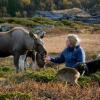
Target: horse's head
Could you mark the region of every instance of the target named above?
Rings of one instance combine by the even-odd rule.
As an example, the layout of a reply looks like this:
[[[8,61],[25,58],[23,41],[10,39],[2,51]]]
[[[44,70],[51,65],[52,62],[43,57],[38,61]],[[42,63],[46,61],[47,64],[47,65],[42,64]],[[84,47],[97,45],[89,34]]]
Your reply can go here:
[[[37,51],[37,57],[36,55],[37,60],[37,64],[41,66],[40,67],[44,66],[45,62],[44,60],[47,54],[47,52],[43,45],[44,44],[42,40],[40,39],[44,37],[45,32],[43,32],[41,36],[39,35],[40,33],[38,35],[33,33],[34,32],[30,32],[30,36],[34,39],[34,49],[36,53]],[[40,63],[41,63],[41,64],[40,65]]]
[[[29,34],[32,36],[35,35],[37,35],[38,38],[43,39],[45,36],[46,32],[42,30],[31,30]]]

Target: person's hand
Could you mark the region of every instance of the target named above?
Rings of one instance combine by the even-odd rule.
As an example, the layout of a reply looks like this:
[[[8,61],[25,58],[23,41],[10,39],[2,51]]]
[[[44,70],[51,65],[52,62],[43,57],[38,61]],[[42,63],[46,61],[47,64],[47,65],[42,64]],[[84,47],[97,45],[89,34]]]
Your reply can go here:
[[[51,58],[52,57],[48,56],[45,58],[45,62],[48,63],[50,62]]]

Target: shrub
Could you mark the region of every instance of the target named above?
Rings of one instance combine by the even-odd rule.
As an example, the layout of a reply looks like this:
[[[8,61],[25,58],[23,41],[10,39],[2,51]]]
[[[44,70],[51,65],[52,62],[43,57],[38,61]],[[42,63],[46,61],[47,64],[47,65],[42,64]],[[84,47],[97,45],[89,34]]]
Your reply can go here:
[[[39,82],[48,82],[56,80],[55,79],[55,77],[56,73],[54,69],[45,69],[47,70],[43,70],[32,72],[27,72],[25,75],[26,77],[31,78],[31,79],[36,81]]]
[[[80,76],[79,83],[81,86],[88,86],[91,82],[91,78],[86,76],[82,76],[81,78]]]
[[[11,69],[7,67],[3,67],[2,70],[4,72],[9,72]]]
[[[30,26],[39,25],[37,23],[27,18],[6,18],[8,19],[4,18],[6,19],[0,19],[0,23],[7,23],[14,24],[18,24],[26,26]]]
[[[62,26],[63,28],[64,24],[60,21],[56,21],[54,25],[57,26]]]
[[[37,25],[37,24],[30,20],[25,18],[11,18],[13,19],[8,19],[8,23],[11,23],[18,24],[26,26],[32,26]]]
[[[3,67],[0,67],[0,72],[10,72],[11,70],[11,68],[5,66],[1,66]]]
[[[32,27],[38,25],[53,25],[58,27],[59,25],[60,27],[67,26],[73,28],[77,28],[75,29],[80,28],[84,28],[89,27],[81,23],[68,21],[68,20],[57,21],[42,17],[28,18],[18,18],[14,17],[16,18],[2,18],[0,19],[0,23],[12,23],[10,24],[14,23],[12,24],[18,24],[26,26],[28,26]]]
[[[68,26],[72,26],[72,23],[70,21],[66,20],[62,20],[61,22],[65,25]]]
[[[17,92],[15,93],[10,93],[4,94],[0,94],[0,100],[32,100],[32,96],[31,98],[30,94],[23,93]]]
[[[0,23],[5,23],[6,22],[5,19],[1,18],[0,19]]]
[[[41,17],[36,17],[38,18],[32,18],[32,21],[37,23],[41,25],[55,25],[56,23],[57,22],[50,19]]]
[[[95,73],[90,76],[92,80],[98,81],[100,84],[100,72],[97,72]]]

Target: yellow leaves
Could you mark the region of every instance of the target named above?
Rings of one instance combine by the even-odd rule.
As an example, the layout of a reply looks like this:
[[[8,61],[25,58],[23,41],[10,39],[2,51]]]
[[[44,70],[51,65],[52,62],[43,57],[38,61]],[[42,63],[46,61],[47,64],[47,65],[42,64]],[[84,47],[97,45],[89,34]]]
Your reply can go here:
[[[22,0],[22,3],[25,5],[29,5],[31,2],[31,0]]]
[[[68,3],[68,0],[63,0],[63,3],[66,4]]]

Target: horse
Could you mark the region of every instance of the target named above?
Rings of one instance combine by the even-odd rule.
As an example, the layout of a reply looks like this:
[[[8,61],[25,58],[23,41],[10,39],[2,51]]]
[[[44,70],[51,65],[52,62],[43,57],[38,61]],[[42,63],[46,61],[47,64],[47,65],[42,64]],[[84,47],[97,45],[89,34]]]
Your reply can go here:
[[[14,58],[14,63],[16,70],[17,74],[20,71],[19,66],[19,60],[20,56],[26,54],[27,51],[32,50],[35,52],[36,52],[40,55],[44,57],[46,56],[46,51],[44,47],[40,38],[41,38],[42,37],[43,39],[44,33],[46,32],[42,32],[42,34],[43,36],[42,35],[39,39],[39,37],[34,34],[33,31],[29,31],[22,27],[16,27],[14,28],[13,28],[10,30],[6,32],[0,32],[0,57],[2,58],[10,56],[13,56]]]

